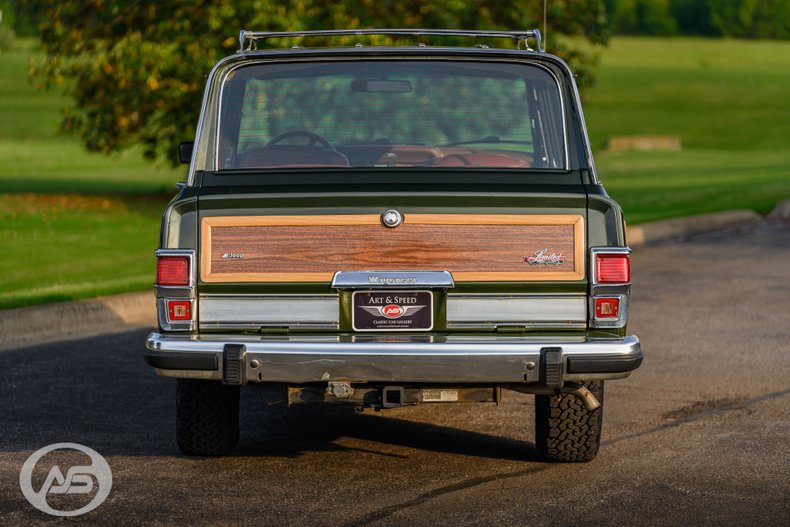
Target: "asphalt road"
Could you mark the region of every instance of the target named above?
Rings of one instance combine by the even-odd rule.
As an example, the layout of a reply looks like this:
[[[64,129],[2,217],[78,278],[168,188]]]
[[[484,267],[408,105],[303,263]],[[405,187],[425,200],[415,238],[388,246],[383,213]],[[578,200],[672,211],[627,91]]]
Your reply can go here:
[[[71,521],[88,524],[195,524],[234,523],[301,525],[790,525],[790,225],[764,225],[744,232],[702,237],[691,242],[640,248],[635,254],[631,330],[641,337],[647,357],[641,369],[625,380],[607,383],[603,448],[591,464],[546,464],[537,460],[533,443],[532,398],[507,392],[501,406],[429,406],[361,414],[293,409],[286,412],[263,408],[253,388],[243,395],[241,450],[234,456],[220,459],[180,458],[174,446],[174,381],[158,378],[141,360],[144,331],[0,352],[0,524],[63,523],[32,508],[19,490],[19,472],[31,452],[51,443],[68,441],[87,445],[105,456],[113,471],[112,494],[99,508]]]

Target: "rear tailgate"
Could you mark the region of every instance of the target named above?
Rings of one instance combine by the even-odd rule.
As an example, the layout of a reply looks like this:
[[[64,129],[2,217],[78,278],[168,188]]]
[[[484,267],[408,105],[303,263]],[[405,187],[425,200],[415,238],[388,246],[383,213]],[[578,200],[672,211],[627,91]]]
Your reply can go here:
[[[199,325],[202,330],[235,330],[266,333],[306,331],[349,332],[369,330],[480,331],[520,329],[584,329],[587,320],[586,237],[586,199],[583,192],[552,193],[462,194],[268,194],[235,192],[230,194],[220,188],[202,189],[199,201]],[[396,283],[403,296],[369,295],[369,291],[389,291],[392,284],[376,281],[376,273],[369,273],[369,285],[332,288],[334,273],[349,271],[449,271],[454,281],[453,287],[430,286],[412,289]],[[395,322],[378,326],[354,324],[364,311],[374,318],[404,318],[408,302],[426,304],[431,320],[412,327]],[[402,222],[394,228],[383,225],[382,214],[391,209],[402,214]],[[395,305],[386,312],[376,312],[378,306]],[[428,290],[429,297],[417,294]]]

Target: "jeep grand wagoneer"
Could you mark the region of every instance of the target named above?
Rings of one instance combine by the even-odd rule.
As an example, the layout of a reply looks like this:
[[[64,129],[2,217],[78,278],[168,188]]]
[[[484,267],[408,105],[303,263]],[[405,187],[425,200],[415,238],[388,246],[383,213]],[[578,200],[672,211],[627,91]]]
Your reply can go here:
[[[267,383],[274,403],[345,403],[361,408],[383,409],[426,403],[498,402],[507,390],[535,394],[536,449],[549,461],[587,461],[595,458],[600,442],[604,381],[626,377],[643,361],[638,338],[627,333],[630,266],[621,211],[597,179],[573,74],[562,60],[541,50],[539,31],[354,30],[295,33],[242,32],[240,52],[222,60],[210,71],[195,143],[182,145],[180,155],[190,162],[188,182],[164,212],[156,277],[159,330],[148,337],[145,359],[161,375],[177,378],[177,439],[185,455],[216,455],[231,451],[238,443],[239,390],[251,383]],[[349,45],[327,48],[298,45],[257,51],[257,46],[296,37],[308,45],[327,37],[344,37]],[[372,34],[390,36],[398,45],[372,47],[364,42]],[[493,46],[509,39],[516,43],[506,49]]]

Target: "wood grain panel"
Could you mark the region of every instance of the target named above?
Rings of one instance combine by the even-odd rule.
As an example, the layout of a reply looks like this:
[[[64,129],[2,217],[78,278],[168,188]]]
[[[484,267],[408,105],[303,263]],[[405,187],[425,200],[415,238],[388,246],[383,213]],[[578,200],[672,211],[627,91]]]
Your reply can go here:
[[[408,214],[402,225],[392,230],[382,226],[378,215],[204,217],[201,223],[201,279],[206,282],[328,282],[337,270],[449,270],[457,281],[577,280],[584,277],[584,239],[583,218],[579,215],[442,215]],[[565,263],[553,265],[528,265],[523,259],[542,249],[565,256]],[[244,259],[221,259],[224,252],[244,253]]]

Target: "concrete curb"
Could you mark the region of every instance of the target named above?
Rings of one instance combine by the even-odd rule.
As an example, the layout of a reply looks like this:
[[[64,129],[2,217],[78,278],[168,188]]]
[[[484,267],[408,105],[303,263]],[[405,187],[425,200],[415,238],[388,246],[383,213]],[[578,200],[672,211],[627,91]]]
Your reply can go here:
[[[136,328],[154,328],[156,324],[155,298],[151,292],[118,295],[87,300],[50,304],[0,311],[0,351],[57,341],[70,340],[105,334],[124,332]],[[751,210],[733,210],[719,213],[705,214],[660,221],[628,227],[627,237],[630,247],[637,247],[645,244],[714,230],[754,225],[763,221],[763,217]],[[790,200],[779,203],[768,217],[772,219],[790,221]]]
[[[632,247],[637,247],[649,243],[715,230],[755,225],[763,221],[763,217],[754,211],[750,210],[732,210],[724,212],[704,214],[658,221],[634,226],[627,228],[627,242]]]
[[[776,205],[772,211],[768,216],[768,219],[786,222],[790,222],[790,200],[783,200]]]

